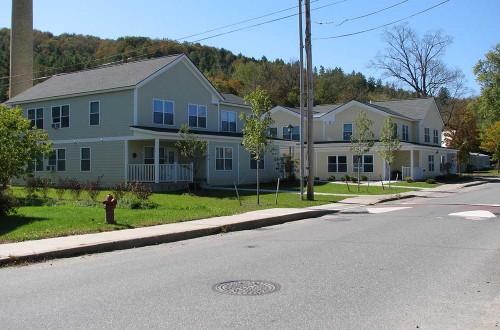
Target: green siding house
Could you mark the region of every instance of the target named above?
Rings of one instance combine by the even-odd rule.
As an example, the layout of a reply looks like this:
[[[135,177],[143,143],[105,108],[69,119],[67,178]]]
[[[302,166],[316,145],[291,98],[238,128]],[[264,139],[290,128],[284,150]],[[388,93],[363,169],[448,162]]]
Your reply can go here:
[[[23,109],[26,117],[32,120],[33,125],[45,129],[54,143],[54,153],[50,158],[34,160],[35,176],[56,179],[60,177],[74,177],[81,181],[93,180],[101,176],[105,186],[123,181],[155,183],[159,187],[170,187],[180,182],[190,182],[196,179],[214,185],[256,182],[256,170],[249,153],[241,146],[243,123],[239,120],[241,112],[250,113],[252,109],[244,100],[234,95],[220,93],[214,87],[193,64],[186,55],[182,54],[115,65],[104,66],[94,69],[54,76],[7,101],[9,107],[19,106]],[[192,165],[180,155],[174,144],[180,139],[178,132],[182,124],[188,124],[191,132],[208,142],[207,159],[194,178]],[[276,170],[277,154],[272,152],[265,155],[260,177],[264,180],[271,180],[278,177]]]

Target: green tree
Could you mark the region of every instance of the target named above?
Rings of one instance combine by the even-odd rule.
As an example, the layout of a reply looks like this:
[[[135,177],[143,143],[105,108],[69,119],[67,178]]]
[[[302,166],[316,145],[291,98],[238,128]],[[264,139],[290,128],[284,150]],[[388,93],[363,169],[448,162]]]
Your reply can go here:
[[[474,68],[474,73],[478,82],[481,86],[481,94],[477,99],[472,102],[471,107],[485,126],[487,126],[500,120],[500,43],[495,45],[486,55],[486,59],[478,61]]]
[[[260,205],[259,190],[259,172],[261,157],[272,148],[272,140],[269,139],[269,128],[274,122],[269,112],[272,106],[268,93],[260,87],[257,87],[256,89],[245,97],[245,101],[250,102],[252,109],[252,113],[250,114],[241,113],[239,118],[244,122],[243,135],[243,145],[251,154],[257,163],[257,204]]]
[[[28,164],[36,158],[42,156],[50,156],[52,142],[48,140],[48,136],[45,131],[31,126],[31,121],[27,119],[23,118],[23,111],[19,108],[10,109],[4,106],[0,105],[0,194],[4,195],[8,189],[11,179],[15,177],[20,177],[28,174],[32,172],[32,168]],[[3,205],[0,210],[4,210]]]
[[[207,150],[208,142],[200,139],[196,134],[190,133],[188,124],[183,124],[179,131],[179,135],[181,136],[182,140],[176,142],[175,145],[179,150],[180,154],[187,159],[193,164],[193,177],[196,179],[201,165],[205,160],[207,156]],[[196,184],[194,189],[197,189]]]
[[[401,143],[397,137],[395,133],[395,125],[391,117],[387,117],[381,130],[380,144],[378,152],[381,157],[384,158],[388,165],[389,169],[389,173],[391,173],[391,165],[393,162],[395,157],[395,153],[401,149]],[[391,179],[389,174],[389,189],[391,184]]]
[[[481,135],[481,143],[480,147],[485,151],[491,153],[492,157],[492,160],[496,162],[497,173],[500,173],[500,120],[494,123],[484,130],[484,131]]]
[[[360,175],[363,157],[374,145],[374,133],[370,129],[374,122],[366,116],[366,112],[360,111],[357,115],[353,122],[353,132],[351,136],[351,145],[350,149],[356,157],[357,167],[358,168],[357,172],[358,192],[360,191]]]

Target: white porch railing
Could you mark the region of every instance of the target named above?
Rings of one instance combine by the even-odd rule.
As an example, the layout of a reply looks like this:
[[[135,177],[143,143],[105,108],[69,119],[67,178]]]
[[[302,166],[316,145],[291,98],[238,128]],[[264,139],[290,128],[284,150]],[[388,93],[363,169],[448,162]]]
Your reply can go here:
[[[402,170],[402,178],[399,179],[404,180],[406,177],[412,177],[413,181],[414,180],[421,180],[423,177],[423,169],[420,167],[413,167],[413,178],[411,174],[411,167],[404,167],[403,165]]]
[[[159,175],[158,182],[193,182],[193,164],[159,164]],[[151,164],[134,164],[128,166],[128,175],[127,180],[134,182],[156,182],[155,173],[155,165]]]

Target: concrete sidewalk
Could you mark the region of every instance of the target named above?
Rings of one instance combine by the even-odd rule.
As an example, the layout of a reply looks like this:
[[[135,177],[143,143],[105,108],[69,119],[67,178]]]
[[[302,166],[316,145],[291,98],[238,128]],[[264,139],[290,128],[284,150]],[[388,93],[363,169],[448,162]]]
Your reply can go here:
[[[67,257],[85,254],[139,247],[150,245],[172,242],[221,233],[230,231],[247,230],[334,213],[351,208],[366,205],[372,205],[392,200],[422,196],[427,196],[438,193],[448,193],[466,186],[481,184],[486,182],[473,182],[466,184],[451,184],[433,188],[392,195],[367,195],[348,198],[338,203],[306,208],[278,208],[254,211],[236,215],[211,218],[185,222],[99,233],[61,237],[15,243],[0,244],[0,265],[23,260],[33,261],[52,258]]]

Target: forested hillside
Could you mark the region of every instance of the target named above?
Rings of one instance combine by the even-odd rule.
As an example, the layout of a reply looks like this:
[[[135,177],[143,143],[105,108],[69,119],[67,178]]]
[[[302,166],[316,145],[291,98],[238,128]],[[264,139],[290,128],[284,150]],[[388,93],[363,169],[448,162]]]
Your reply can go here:
[[[264,57],[260,59],[249,58],[241,54],[235,55],[231,51],[201,45],[197,43],[181,43],[165,39],[152,39],[144,37],[124,37],[114,40],[82,35],[66,34],[56,36],[49,32],[34,31],[34,60],[35,84],[54,74],[76,71],[110,63],[117,63],[181,53],[186,54],[191,60],[216,87],[220,91],[244,96],[259,85],[268,90],[272,98],[273,103],[288,106],[299,106],[299,63],[280,60],[269,61]],[[383,85],[381,80],[365,76],[358,72],[345,73],[341,68],[324,68],[318,64],[319,69],[315,68],[314,76],[315,104],[325,104],[338,103],[352,99],[365,100],[404,98],[411,97],[411,93],[387,84]],[[8,92],[9,58],[10,30],[4,27],[0,32],[0,102],[7,100]]]

